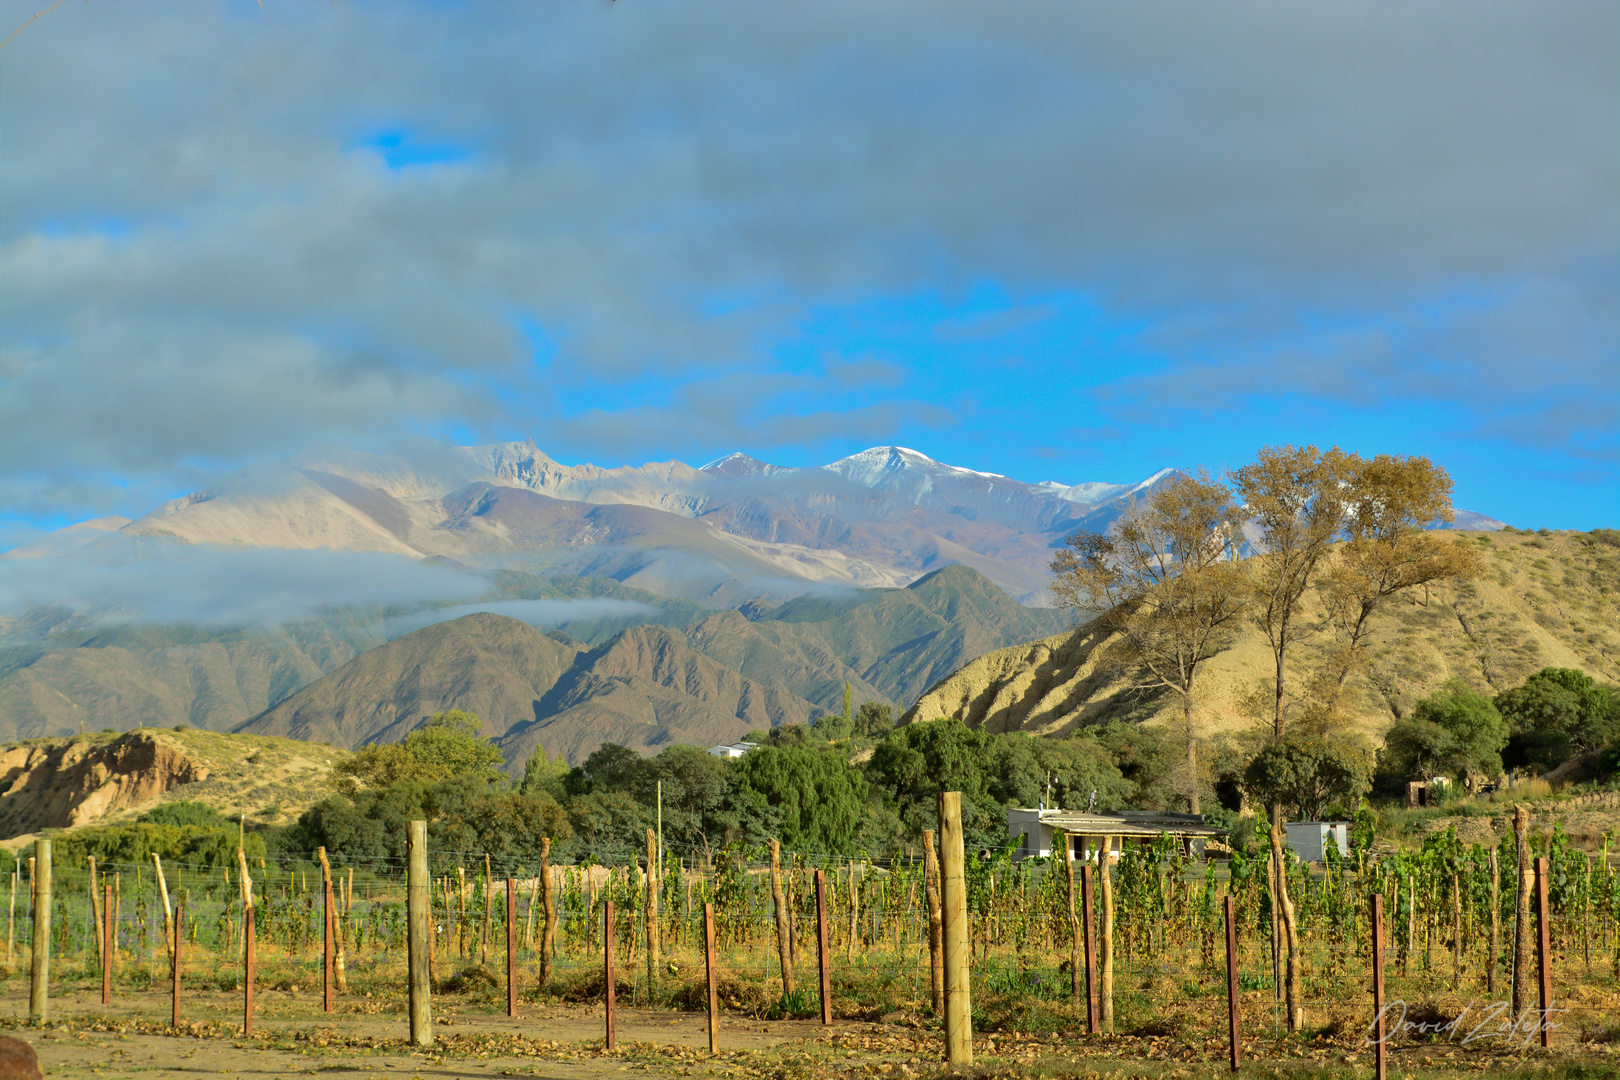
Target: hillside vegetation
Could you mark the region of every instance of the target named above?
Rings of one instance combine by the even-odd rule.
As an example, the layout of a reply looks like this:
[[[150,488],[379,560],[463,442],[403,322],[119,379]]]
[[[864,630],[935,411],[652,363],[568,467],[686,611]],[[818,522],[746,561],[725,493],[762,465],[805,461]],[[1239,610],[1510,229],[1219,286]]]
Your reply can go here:
[[[224,734],[185,727],[140,730],[124,734],[108,732],[79,737],[29,740],[0,745],[0,836],[12,842],[48,829],[126,824],[165,803],[181,800],[205,806],[234,821],[246,814],[249,826],[286,824],[329,793],[327,782],[331,768],[348,757],[347,753],[328,746],[275,737]]]
[[[1376,739],[1418,701],[1454,679],[1492,695],[1549,666],[1582,669],[1600,681],[1620,682],[1620,532],[1508,532],[1462,533],[1484,554],[1485,572],[1481,578],[1417,589],[1396,597],[1374,616],[1368,666],[1352,677],[1344,708],[1354,730]],[[1106,638],[1092,625],[1066,633],[986,653],[930,688],[905,715],[905,722],[950,717],[994,732],[1017,731],[1054,735],[1110,719],[1162,721],[1173,704],[1162,696],[1136,691],[1121,674],[1099,669],[1096,653]],[[1257,725],[1271,679],[1272,657],[1260,632],[1245,622],[1231,645],[1207,661],[1196,696],[1195,717],[1206,735],[1237,734]],[[1290,669],[1307,677],[1327,637],[1308,638]],[[1320,619],[1322,606],[1308,593],[1305,616]]]

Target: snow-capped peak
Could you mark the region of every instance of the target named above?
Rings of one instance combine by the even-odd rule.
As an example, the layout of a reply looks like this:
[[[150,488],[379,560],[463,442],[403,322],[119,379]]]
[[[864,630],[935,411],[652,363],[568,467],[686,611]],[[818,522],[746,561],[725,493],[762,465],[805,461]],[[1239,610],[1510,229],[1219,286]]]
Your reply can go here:
[[[954,474],[1000,480],[1007,479],[1002,474],[988,473],[942,463],[914,449],[898,446],[881,446],[869,448],[824,466],[824,470],[837,473],[865,486],[876,487],[885,479],[903,471],[918,471],[929,474]]]
[[[790,468],[766,463],[738,450],[710,462],[700,468],[701,472],[732,477],[753,476],[765,476],[794,471]]]

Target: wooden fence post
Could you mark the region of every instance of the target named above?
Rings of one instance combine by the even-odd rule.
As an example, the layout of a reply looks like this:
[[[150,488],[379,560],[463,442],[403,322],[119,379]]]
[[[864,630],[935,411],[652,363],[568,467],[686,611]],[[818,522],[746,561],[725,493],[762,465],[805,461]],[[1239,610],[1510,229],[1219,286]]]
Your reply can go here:
[[[830,973],[830,954],[828,938],[825,884],[825,871],[817,868],[815,876],[820,1006],[821,1022],[825,1025],[831,1025],[832,1019]]]
[[[719,1009],[714,941],[713,903],[705,902],[703,911],[704,927],[705,965],[707,992],[709,1049],[711,1054],[718,1053]]]
[[[113,966],[113,938],[112,884],[104,880],[102,884],[102,923],[101,928],[102,992],[102,1005],[108,1005],[111,1001],[111,989]]]
[[[1092,868],[1088,861],[1081,867],[1081,899],[1084,945],[1084,962],[1085,1000],[1087,1015],[1087,1033],[1095,1035],[1099,1029],[1099,1023],[1096,978],[1096,961],[1094,941],[1094,932]]]
[[[88,895],[93,929],[94,945],[99,963],[103,948],[103,936],[102,932],[103,922],[100,910],[101,891],[97,884],[97,870],[95,856],[87,856],[88,866]]]
[[[1531,934],[1531,897],[1534,887],[1534,876],[1528,834],[1528,812],[1524,806],[1515,806],[1513,828],[1515,833],[1517,854],[1517,877],[1515,915],[1514,957],[1511,986],[1511,1007],[1515,1023],[1521,1023],[1529,1005],[1530,989],[1529,985],[1533,946]]]
[[[490,951],[489,942],[492,932],[492,909],[493,893],[492,870],[490,857],[486,851],[484,858],[485,863],[484,878],[485,891],[484,918],[484,924],[481,944],[480,963],[485,965],[489,963]]]
[[[1225,930],[1229,1025],[1229,1058],[1231,1071],[1237,1072],[1241,1064],[1241,1040],[1240,989],[1238,975],[1238,960],[1235,916],[1232,896],[1228,893],[1223,899]]]
[[[549,983],[555,928],[555,909],[549,871],[550,837],[543,837],[541,843],[540,877],[538,883],[542,905],[542,924],[540,950],[539,984],[544,987]]]
[[[172,920],[172,909],[169,895],[167,891],[166,881],[160,858],[158,853],[153,852],[152,857],[156,873],[158,891],[162,899],[164,912],[163,933],[165,940],[165,944],[169,944]]]
[[[789,915],[782,879],[779,841],[772,838],[769,842],[770,858],[770,880],[777,935],[778,954],[782,977],[784,998],[793,994],[795,987],[790,940]]]
[[[243,904],[243,949],[244,1015],[243,1036],[251,1036],[253,1032],[253,994],[256,975],[256,929],[255,908],[252,891],[253,884],[243,850],[239,846],[237,853],[239,872],[239,883]]]
[[[33,928],[29,1014],[31,1023],[42,1024],[47,1020],[49,1007],[48,994],[52,876],[51,840],[36,840],[32,888],[33,892],[32,924]]]
[[[1375,1040],[1375,1080],[1386,1080],[1387,1069],[1386,1028],[1384,985],[1384,915],[1383,896],[1381,891],[1372,897],[1372,975],[1375,1016],[1373,1036]]]
[[[1540,1040],[1543,1048],[1549,1048],[1551,1043],[1550,1009],[1552,1002],[1552,992],[1550,970],[1550,913],[1548,897],[1549,879],[1549,859],[1540,856],[1535,862],[1538,948],[1537,952],[1540,1016]]]
[[[924,830],[923,835],[925,863],[925,890],[929,935],[930,963],[930,978],[932,1002],[936,1016],[944,1018],[944,985],[943,930],[937,849],[934,830]]]
[[[1101,838],[1098,867],[1100,900],[1099,951],[1099,1018],[1101,1031],[1112,1035],[1114,1026],[1114,995],[1113,991],[1115,968],[1114,937],[1114,903],[1111,870],[1111,852],[1114,838],[1106,836]]]
[[[185,905],[183,899],[173,908],[173,933],[171,965],[172,971],[172,1004],[171,1027],[178,1028],[181,1022],[181,998],[183,925]]]
[[[431,995],[430,960],[432,919],[427,846],[427,821],[415,820],[408,823],[407,846],[408,870],[407,897],[410,1039],[412,1045],[421,1047],[432,1046],[434,1039],[431,1026]]]
[[[657,981],[656,963],[659,950],[658,903],[659,893],[658,841],[654,830],[647,828],[645,837],[647,861],[645,911],[645,933],[648,992],[649,1004]]]
[[[969,978],[968,921],[965,874],[964,834],[962,829],[960,792],[941,792],[938,798],[942,875],[943,937],[945,959],[945,1038],[948,1063],[954,1066],[971,1064],[973,1059]]]
[[[1500,962],[1499,951],[1499,875],[1497,850],[1493,846],[1489,853],[1490,883],[1490,899],[1489,936],[1487,974],[1487,992],[1495,995],[1497,987],[1497,971]]]
[[[1073,842],[1068,834],[1059,830],[1054,838],[1053,856],[1057,858],[1060,849],[1065,871],[1067,902],[1071,936],[1071,1000],[1077,1005],[1089,999],[1089,988],[1086,984],[1086,974],[1083,969],[1086,948],[1078,906],[1073,853]]]
[[[615,1046],[615,1018],[616,992],[614,962],[615,943],[614,938],[614,901],[606,900],[604,910],[604,968],[605,990],[605,1050],[613,1050]]]
[[[323,911],[323,932],[322,1007],[324,1012],[332,1012],[334,1005],[334,933],[335,929],[333,895],[330,867],[324,847],[319,847],[316,853],[322,869]]]
[[[506,880],[506,904],[505,913],[508,1016],[513,1018],[516,1014],[517,992],[515,979],[516,941],[515,926],[516,880],[509,876]]]

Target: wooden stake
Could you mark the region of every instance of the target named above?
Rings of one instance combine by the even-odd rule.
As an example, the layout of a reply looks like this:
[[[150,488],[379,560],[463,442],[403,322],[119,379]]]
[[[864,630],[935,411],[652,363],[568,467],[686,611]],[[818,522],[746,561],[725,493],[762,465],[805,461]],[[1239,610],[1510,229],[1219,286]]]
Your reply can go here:
[[[969,972],[970,954],[965,872],[964,834],[962,829],[960,792],[941,792],[938,798],[942,879],[943,936],[945,968],[945,1037],[947,1062],[953,1066],[972,1064],[973,1058]]]
[[[1384,896],[1379,892],[1372,897],[1372,974],[1374,1007],[1375,1011],[1374,1030],[1375,1080],[1386,1080],[1387,1071],[1386,1028],[1384,982]]]
[[[1286,863],[1283,852],[1284,834],[1281,825],[1273,825],[1270,836],[1273,859],[1277,870],[1276,877],[1277,889],[1274,897],[1282,922],[1283,943],[1286,949],[1285,1007],[1288,1031],[1298,1031],[1304,1026],[1301,962],[1302,955],[1299,943],[1296,911],[1289,894],[1286,876]]]
[[[714,939],[713,903],[705,902],[703,910],[706,984],[707,995],[709,1050],[711,1054],[718,1053],[719,1009]]]
[[[1084,944],[1077,904],[1074,862],[1072,855],[1072,843],[1067,833],[1060,830],[1055,836],[1053,852],[1054,858],[1061,848],[1066,882],[1066,891],[1071,937],[1071,999],[1075,1005],[1082,1004],[1086,997],[1085,974],[1083,970],[1084,956]]]
[[[517,942],[515,930],[516,884],[515,878],[507,877],[506,882],[506,902],[505,913],[508,1016],[515,1017],[517,1000],[516,975],[516,950]]]
[[[604,907],[604,968],[605,990],[605,1049],[612,1051],[615,1047],[615,1018],[616,992],[614,962],[615,945],[614,934],[614,901],[606,900]]]
[[[1088,1034],[1098,1034],[1099,1024],[1094,947],[1092,884],[1092,866],[1088,862],[1081,868],[1081,899],[1084,945],[1084,986]]]
[[[466,895],[465,868],[458,865],[457,870],[456,901],[457,905],[457,944],[458,956],[464,959],[467,957],[466,924]]]
[[[1511,1007],[1515,1023],[1522,1023],[1526,1011],[1529,1007],[1533,942],[1531,925],[1531,897],[1534,887],[1534,874],[1528,834],[1528,812],[1524,806],[1515,806],[1513,827],[1516,839],[1518,874],[1515,913],[1514,957],[1511,987]]]
[[[1105,836],[1101,839],[1098,868],[1101,914],[1100,931],[1099,1013],[1101,1031],[1112,1035],[1114,1024],[1114,996],[1113,989],[1115,969],[1114,934],[1114,905],[1111,869],[1111,851],[1114,838]]]
[[[1487,976],[1487,991],[1494,995],[1496,991],[1497,971],[1500,962],[1499,951],[1499,878],[1497,849],[1493,847],[1489,853],[1490,881],[1490,908]]]
[[[645,906],[644,904],[647,978],[649,1001],[657,982],[656,962],[659,949],[658,909],[659,899],[658,843],[654,829],[647,829],[645,838],[647,862]]]
[[[925,866],[925,893],[928,909],[931,991],[933,1008],[937,1016],[944,1018],[944,968],[942,916],[937,849],[934,830],[924,830],[923,835]]]
[[[491,862],[487,852],[484,856],[485,866],[484,880],[485,890],[484,923],[481,944],[481,964],[488,965],[490,952],[489,946],[492,929],[492,908],[493,892]]]
[[[8,933],[6,950],[6,958],[8,973],[13,961],[15,933],[15,915],[16,897],[18,882],[18,868],[14,867],[11,883],[8,922]]]
[[[542,839],[541,856],[541,867],[539,885],[542,901],[542,935],[540,949],[540,986],[547,985],[550,973],[557,919],[556,909],[549,870],[549,856],[552,838],[546,837]]]
[[[794,976],[790,940],[789,917],[781,872],[780,841],[772,838],[769,842],[770,856],[770,880],[777,935],[777,943],[782,977],[784,997],[794,994]]]
[[[111,995],[113,948],[112,891],[111,883],[104,880],[102,886],[102,919],[100,941],[102,968],[102,1005],[110,1005]]]
[[[1228,893],[1223,899],[1226,945],[1229,1034],[1229,1059],[1231,1071],[1237,1072],[1241,1065],[1240,996],[1238,973],[1236,926],[1232,896]]]
[[[1549,1021],[1552,996],[1550,969],[1550,911],[1548,898],[1549,876],[1549,862],[1545,856],[1535,860],[1537,922],[1538,928],[1538,943],[1537,956],[1540,1012],[1540,1034],[1542,1048],[1549,1048],[1551,1043],[1551,1025]]]
[[[408,877],[407,896],[410,1039],[412,1045],[422,1047],[431,1046],[434,1040],[431,1025],[430,933],[432,926],[427,850],[427,822],[423,820],[409,821],[407,839]]]
[[[49,1011],[48,992],[52,872],[51,855],[51,840],[36,840],[33,873],[32,954],[29,1015],[31,1023],[42,1024],[47,1020]]]
[[[237,853],[239,872],[239,884],[243,906],[243,982],[244,990],[243,1013],[243,1036],[251,1036],[253,1029],[253,995],[256,972],[256,927],[251,878],[243,850],[239,846]]]
[[[828,938],[825,871],[817,868],[815,875],[819,987],[821,1021],[825,1026],[832,1023],[830,972],[830,954]]]
[[[162,898],[164,913],[163,933],[166,945],[169,944],[172,920],[172,909],[159,854],[153,851],[152,856],[156,872],[158,890]]]
[[[173,912],[173,938],[171,959],[172,981],[172,1009],[171,1026],[178,1029],[181,1022],[181,993],[183,928],[184,906],[183,902],[176,906]]]
[[[101,891],[97,886],[97,872],[95,856],[91,855],[87,858],[89,869],[88,892],[91,911],[91,918],[94,929],[95,946],[98,962],[101,961],[103,949],[103,919],[101,911]]]

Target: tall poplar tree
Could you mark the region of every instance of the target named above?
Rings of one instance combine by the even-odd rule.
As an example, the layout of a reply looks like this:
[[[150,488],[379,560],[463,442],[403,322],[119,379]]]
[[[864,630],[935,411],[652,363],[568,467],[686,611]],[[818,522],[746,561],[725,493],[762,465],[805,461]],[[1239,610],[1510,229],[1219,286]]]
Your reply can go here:
[[[1112,535],[1084,531],[1071,535],[1052,561],[1052,590],[1060,605],[1085,611],[1102,610],[1097,622],[1112,636],[1103,657],[1142,680],[1142,688],[1164,688],[1180,698],[1182,736],[1185,740],[1189,809],[1198,814],[1200,805],[1197,727],[1194,718],[1196,676],[1204,662],[1225,646],[1246,602],[1247,592],[1240,569],[1226,559],[1240,522],[1227,490],[1203,471],[1177,475],[1142,502],[1136,503],[1116,522]]]

